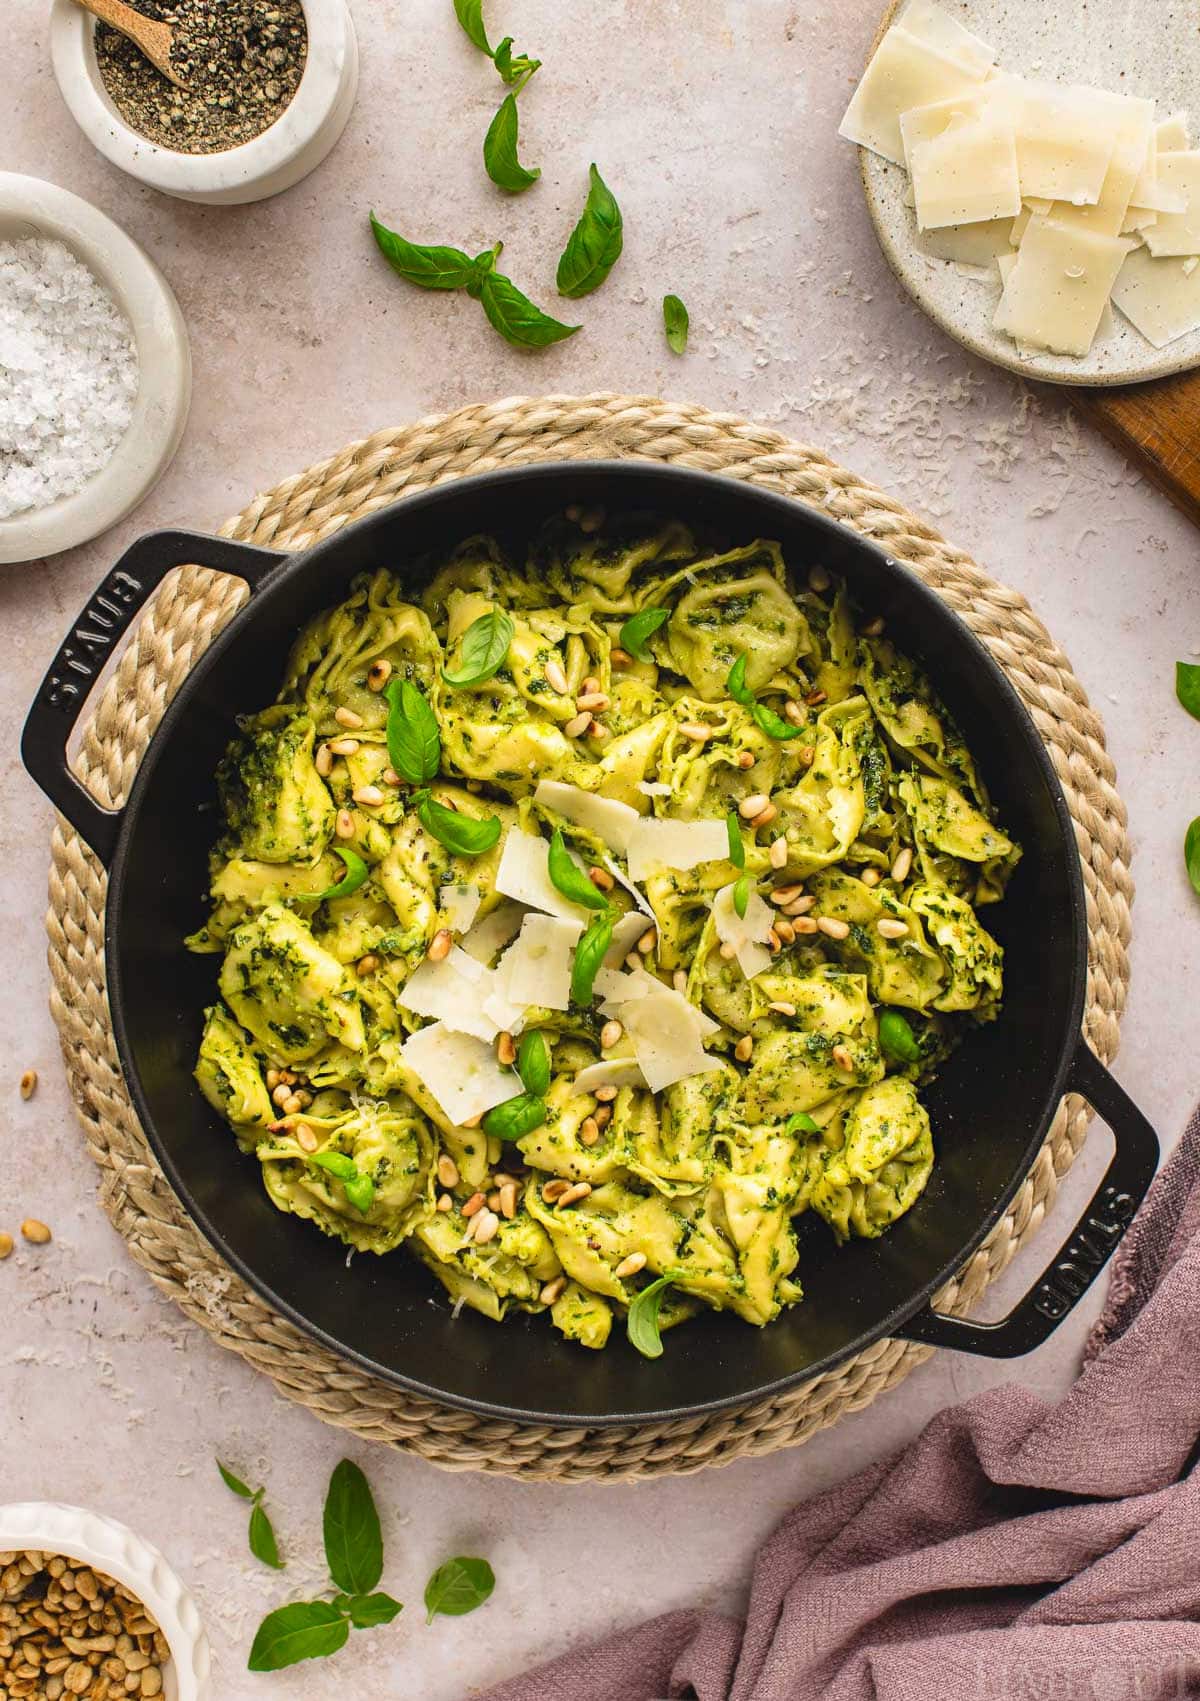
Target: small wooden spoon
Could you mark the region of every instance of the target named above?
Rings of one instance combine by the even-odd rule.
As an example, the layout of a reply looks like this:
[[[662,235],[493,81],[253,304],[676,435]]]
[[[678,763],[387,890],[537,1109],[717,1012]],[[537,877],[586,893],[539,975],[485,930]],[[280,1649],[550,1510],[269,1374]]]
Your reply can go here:
[[[171,58],[173,35],[169,24],[145,16],[123,0],[75,0],[81,7],[129,38],[170,83],[182,88],[186,86],[172,67]]]

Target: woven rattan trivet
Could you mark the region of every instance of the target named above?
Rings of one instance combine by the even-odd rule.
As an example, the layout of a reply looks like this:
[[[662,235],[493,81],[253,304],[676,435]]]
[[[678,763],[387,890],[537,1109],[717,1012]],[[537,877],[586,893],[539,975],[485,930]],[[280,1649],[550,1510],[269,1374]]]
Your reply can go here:
[[[1101,728],[1066,658],[1020,596],[1000,586],[910,511],[813,450],[735,416],[649,398],[601,395],[503,400],[378,433],[256,498],[223,532],[238,539],[297,550],[404,496],[465,474],[542,459],[639,456],[722,473],[790,494],[875,538],[915,568],[986,642],[1020,692],[1047,744],[1072,809],[1086,886],[1090,956],[1086,1032],[1102,1060],[1113,1058],[1127,985],[1131,886],[1124,813]],[[107,1007],[103,955],[104,872],[76,834],[60,819],[53,834],[49,917],[52,1008],[90,1153],[101,1170],[101,1202],[136,1259],[189,1317],[270,1377],[282,1393],[334,1424],[414,1452],[443,1467],[566,1481],[605,1480],[686,1472],[799,1443],[899,1382],[929,1351],[900,1341],[882,1341],[838,1369],[783,1396],[702,1419],[621,1429],[522,1427],[439,1406],[374,1379],[320,1347],[276,1315],[226,1267],[187,1218],[149,1151],[121,1079]],[[244,586],[201,568],[185,568],[166,582],[149,606],[84,735],[77,768],[103,805],[120,804],[164,708],[195,661],[244,600]],[[965,1311],[1041,1222],[1084,1139],[1089,1114],[1077,1098],[1063,1105],[1011,1209],[939,1304]]]

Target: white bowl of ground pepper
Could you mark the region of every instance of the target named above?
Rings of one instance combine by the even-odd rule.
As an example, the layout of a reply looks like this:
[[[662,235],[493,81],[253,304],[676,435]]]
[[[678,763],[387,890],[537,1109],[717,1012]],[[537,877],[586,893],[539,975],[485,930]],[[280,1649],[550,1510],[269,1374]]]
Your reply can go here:
[[[359,53],[346,0],[164,0],[133,0],[137,10],[171,25],[176,41],[171,62],[187,87],[176,89],[125,38],[95,20],[71,0],[53,0],[50,41],[54,71],[68,108],[95,147],[119,168],[164,193],[203,203],[243,203],[273,195],[295,184],[322,161],[345,129],[357,87]]]
[[[52,1503],[27,1503],[0,1507],[0,1692],[48,1701],[89,1701],[89,1697],[130,1698],[162,1697],[164,1701],[208,1701],[211,1696],[211,1653],[195,1602],[158,1550],[116,1521],[81,1508]]]

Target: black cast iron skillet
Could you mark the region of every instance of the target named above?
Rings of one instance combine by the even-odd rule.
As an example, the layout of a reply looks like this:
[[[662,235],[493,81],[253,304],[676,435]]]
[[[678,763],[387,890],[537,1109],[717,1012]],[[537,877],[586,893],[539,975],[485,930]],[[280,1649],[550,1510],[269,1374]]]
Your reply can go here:
[[[1005,676],[965,625],[909,570],[857,535],[797,502],[733,480],[645,462],[570,463],[497,472],[433,489],[369,517],[301,555],[285,555],[200,535],[163,531],[137,541],[103,582],[57,654],[26,723],[22,750],[27,769],[109,869],[106,933],[108,991],[121,1059],[142,1125],[174,1189],[212,1245],[268,1303],[325,1344],[394,1383],[440,1401],[518,1420],[600,1424],[680,1417],[776,1393],[891,1335],[997,1357],[1023,1353],[1046,1339],[1102,1268],[1150,1183],[1159,1150],[1152,1128],[1081,1038],[1087,950],[1083,888],[1071,821],[1043,743]],[[684,520],[735,546],[759,536],[778,539],[796,569],[818,561],[849,580],[860,607],[883,615],[901,648],[922,659],[976,754],[1004,825],[1025,848],[1006,900],[987,915],[1007,952],[1003,1015],[968,1038],[926,1094],[938,1162],[923,1199],[883,1238],[836,1247],[824,1225],[806,1215],[799,1223],[805,1301],[764,1330],[708,1313],[670,1334],[661,1360],[640,1359],[618,1331],[602,1354],[565,1344],[545,1321],[516,1316],[499,1327],[466,1309],[455,1321],[435,1279],[407,1255],[354,1257],[301,1219],[280,1213],[191,1078],[205,1005],[214,998],[217,959],[189,955],[181,940],[204,916],[208,850],[218,831],[213,774],[237,715],[274,699],[288,648],[302,621],[343,596],[352,574],[382,564],[401,569],[427,550],[437,555],[476,531],[493,532],[518,552],[546,518],[573,502]],[[110,649],[170,568],[199,563],[246,579],[253,596],[195,667],[162,719],[122,811],[102,811],[69,772],[64,747]],[[1043,1276],[1002,1322],[977,1323],[934,1312],[930,1298],[982,1242],[1020,1186],[1065,1092],[1082,1093],[1114,1131],[1116,1155],[1082,1219]]]

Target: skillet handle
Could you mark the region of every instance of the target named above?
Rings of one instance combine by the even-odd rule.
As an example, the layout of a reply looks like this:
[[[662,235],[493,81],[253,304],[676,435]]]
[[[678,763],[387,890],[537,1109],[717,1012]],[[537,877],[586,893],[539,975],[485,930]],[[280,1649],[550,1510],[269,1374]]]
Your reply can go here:
[[[1117,1144],[1109,1168],[1070,1237],[1041,1278],[1004,1319],[992,1323],[951,1316],[926,1308],[895,1332],[903,1338],[989,1357],[1006,1358],[1027,1353],[1045,1341],[1088,1289],[1127,1230],[1154,1177],[1160,1146],[1149,1122],[1081,1037],[1068,1071],[1067,1090],[1081,1094],[1109,1126]]]
[[[71,771],[66,755],[68,740],[113,649],[167,574],[177,566],[194,563],[244,579],[254,593],[285,555],[197,532],[157,531],[139,538],[107,575],[72,626],[46,674],[25,723],[21,745],[22,761],[35,782],[108,868],[120,830],[122,811],[101,808]]]

